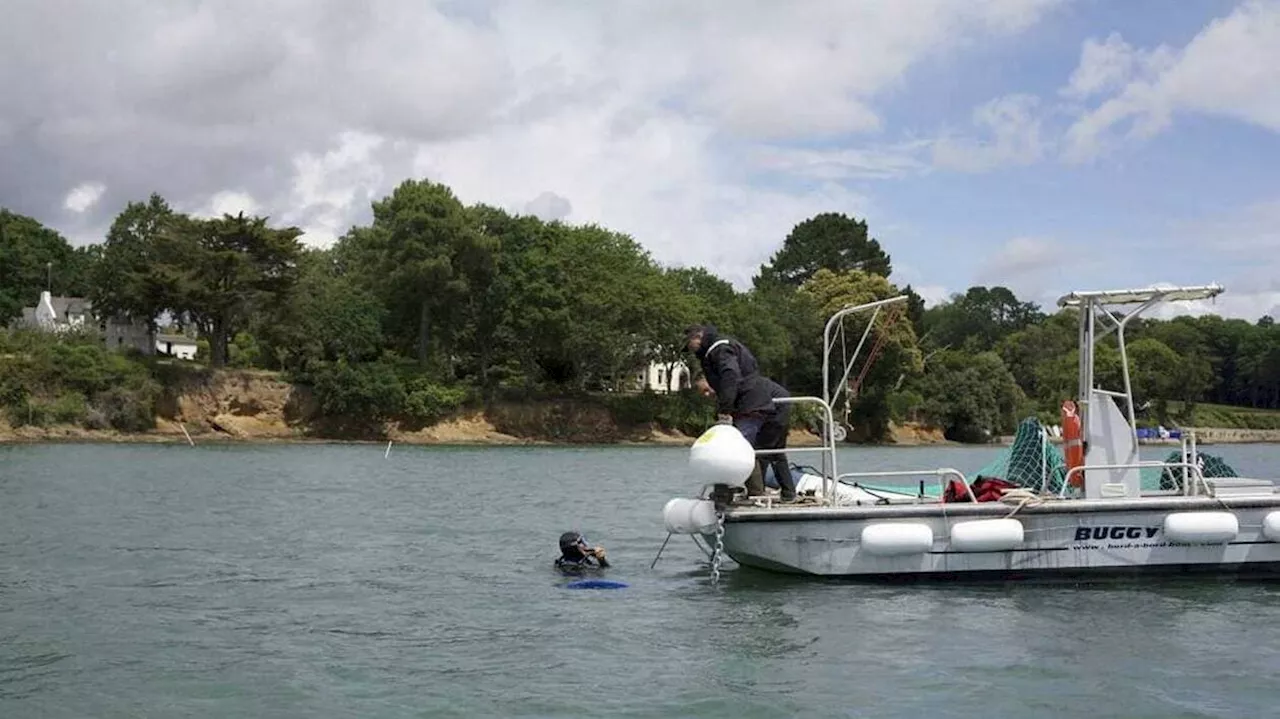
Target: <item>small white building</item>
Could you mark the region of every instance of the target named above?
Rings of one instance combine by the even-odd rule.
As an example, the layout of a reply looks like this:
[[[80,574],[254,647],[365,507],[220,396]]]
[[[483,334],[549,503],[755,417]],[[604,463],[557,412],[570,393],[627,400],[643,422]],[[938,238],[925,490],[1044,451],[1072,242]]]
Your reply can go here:
[[[155,341],[155,353],[175,357],[186,360],[194,360],[197,350],[197,343],[195,339],[184,335],[166,334],[158,334]]]
[[[21,317],[13,325],[57,333],[79,330],[96,326],[101,333],[106,347],[115,350],[134,349],[148,355],[156,351],[149,323],[124,317],[96,318],[90,301],[84,298],[54,296],[48,291],[42,291],[36,306],[23,308]]]
[[[651,362],[637,377],[641,391],[650,391],[658,393],[670,393],[691,387],[691,375],[687,365],[683,362],[668,363],[662,362]]]
[[[86,300],[81,298],[53,297],[49,291],[42,291],[36,307],[25,307],[22,311],[22,322],[25,326],[49,332],[63,332],[86,327],[86,318],[91,324],[90,303]]]

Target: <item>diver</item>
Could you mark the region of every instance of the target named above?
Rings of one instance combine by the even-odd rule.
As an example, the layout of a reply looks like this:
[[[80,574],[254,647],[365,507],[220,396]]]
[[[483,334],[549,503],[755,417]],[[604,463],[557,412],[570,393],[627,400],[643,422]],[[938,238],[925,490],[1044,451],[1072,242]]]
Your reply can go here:
[[[611,564],[607,561],[605,549],[599,546],[591,547],[581,533],[571,531],[562,534],[559,540],[561,555],[555,561],[555,567],[565,573],[577,574],[586,571],[608,568]]]

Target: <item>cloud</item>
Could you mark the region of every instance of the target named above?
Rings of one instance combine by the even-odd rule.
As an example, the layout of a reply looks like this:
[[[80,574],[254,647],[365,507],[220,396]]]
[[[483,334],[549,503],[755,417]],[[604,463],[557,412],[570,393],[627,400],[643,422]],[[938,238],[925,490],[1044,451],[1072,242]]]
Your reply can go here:
[[[931,144],[927,141],[913,141],[885,147],[857,148],[845,148],[830,150],[801,149],[772,146],[761,146],[752,151],[751,161],[758,170],[798,178],[822,181],[836,181],[898,178],[928,170],[928,165],[915,157]]]
[[[544,191],[525,205],[524,211],[544,221],[564,220],[572,214],[572,204],[565,198],[550,191]]]
[[[69,192],[63,202],[63,208],[80,215],[96,204],[105,190],[105,186],[101,183],[89,182],[78,185]]]
[[[1115,143],[1119,129],[1127,123],[1126,139],[1147,140],[1168,128],[1177,112],[1194,112],[1230,118],[1280,132],[1280,95],[1275,89],[1280,82],[1280,3],[1275,0],[1248,0],[1225,17],[1213,20],[1179,52],[1162,46],[1150,51],[1135,50],[1114,33],[1105,42],[1085,41],[1080,63],[1063,94],[1078,99],[1097,94],[1110,94],[1102,103],[1082,114],[1067,131],[1063,158],[1070,162],[1090,161]]]
[[[665,263],[705,264],[743,286],[795,223],[819,211],[866,212],[873,204],[847,182],[919,170],[917,151],[884,142],[881,103],[919,63],[1027,29],[1057,4],[1052,0],[813,2],[802,12],[765,0],[693,3],[624,1],[605,5],[564,1],[479,0],[472,2],[281,0],[273,3],[13,0],[0,27],[0,84],[7,92],[0,114],[0,196],[18,210],[56,225],[68,189],[91,176],[104,184],[102,196],[77,219],[75,238],[92,238],[126,203],[159,192],[175,206],[205,213],[250,208],[307,230],[306,241],[323,246],[369,216],[369,203],[407,177],[424,175],[450,185],[466,200],[522,209],[544,193],[564,200],[541,209],[631,233]],[[825,135],[843,140],[860,134],[867,146],[817,161],[795,148]]]
[[[940,168],[971,172],[984,172],[1001,166],[1033,164],[1042,157],[1041,121],[1038,116],[1038,99],[1034,96],[1019,94],[994,99],[974,109],[973,124],[991,133],[992,139],[984,141],[943,137],[933,144],[933,163]]]
[[[1021,236],[1009,239],[982,263],[975,275],[975,283],[988,286],[1003,286],[1011,290],[1020,300],[1034,302],[1045,308],[1056,308],[1056,299],[1067,291],[1081,288],[1069,285],[1079,284],[1073,277],[1082,270],[1099,265],[1098,261],[1067,252],[1061,245],[1051,238]]]
[[[1218,269],[1227,277],[1209,277],[1195,283],[1220,282],[1227,290],[1213,302],[1178,303],[1176,313],[1197,314],[1213,313],[1250,320],[1269,315],[1280,320],[1280,197],[1248,205],[1217,216],[1173,223],[1172,241],[1166,251],[1181,251],[1194,258],[1194,253],[1213,252]]]

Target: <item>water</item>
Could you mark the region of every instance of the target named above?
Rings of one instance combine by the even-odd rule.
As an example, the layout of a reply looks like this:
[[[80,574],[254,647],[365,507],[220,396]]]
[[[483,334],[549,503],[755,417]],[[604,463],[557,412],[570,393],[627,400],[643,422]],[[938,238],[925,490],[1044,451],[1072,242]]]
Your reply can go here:
[[[647,568],[664,536],[659,511],[669,497],[690,491],[681,472],[687,451],[679,448],[394,448],[386,460],[383,446],[144,446],[46,445],[0,447],[0,717],[244,717],[624,716],[769,717],[783,716],[1254,717],[1273,715],[1280,695],[1280,588],[1275,584],[1174,580],[1088,587],[1036,585],[893,587],[779,577],[727,565],[721,586],[708,586],[705,556],[685,537],[675,537],[654,570]],[[572,527],[608,548],[622,591],[568,591],[550,567],[559,533]],[[970,471],[987,463],[991,448],[850,449],[842,458],[842,469],[947,465]],[[1280,475],[1280,446],[1214,446],[1241,473]]]

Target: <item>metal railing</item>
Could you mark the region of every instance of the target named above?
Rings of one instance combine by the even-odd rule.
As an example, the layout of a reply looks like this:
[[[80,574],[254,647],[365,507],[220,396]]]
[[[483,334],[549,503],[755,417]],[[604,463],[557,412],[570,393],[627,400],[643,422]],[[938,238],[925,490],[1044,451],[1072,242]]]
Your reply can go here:
[[[1116,464],[1082,465],[1069,469],[1058,494],[1059,498],[1064,498],[1066,490],[1070,485],[1072,476],[1076,474],[1091,470],[1134,469],[1140,470],[1146,468],[1182,468],[1184,479],[1182,486],[1182,493],[1187,496],[1191,495],[1190,489],[1193,484],[1185,481],[1189,472],[1204,490],[1206,495],[1210,493],[1209,488],[1198,465],[1188,462],[1163,462],[1154,460],[1131,463]]]
[[[846,478],[902,477],[939,476],[941,490],[945,495],[946,485],[944,478],[949,477],[955,477],[959,479],[971,499],[976,503],[977,499],[964,473],[954,468],[945,467],[929,470],[903,470],[847,473],[836,477],[836,482]]]

